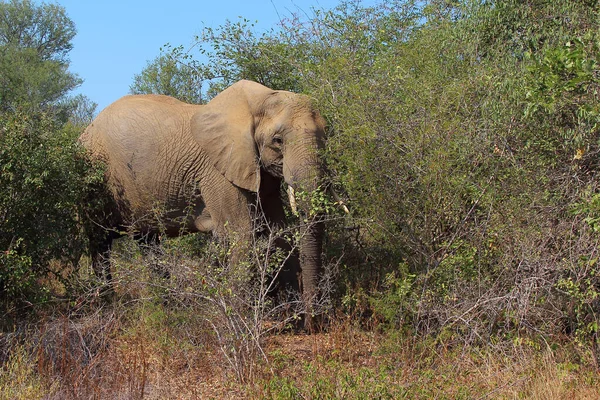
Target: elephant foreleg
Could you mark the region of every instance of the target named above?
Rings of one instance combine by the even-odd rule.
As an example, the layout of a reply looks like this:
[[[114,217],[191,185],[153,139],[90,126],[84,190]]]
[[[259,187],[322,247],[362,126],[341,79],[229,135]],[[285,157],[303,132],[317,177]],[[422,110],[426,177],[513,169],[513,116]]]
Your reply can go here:
[[[285,261],[280,267],[276,277],[277,281],[277,286],[275,290],[277,295],[286,297],[298,295],[300,289],[299,280],[300,267],[297,253],[292,247],[289,240],[285,236],[286,219],[280,192],[281,180],[266,174],[262,174],[261,187],[259,193],[259,208],[267,225],[261,234],[266,235],[276,235],[273,241],[274,247],[282,252]]]
[[[252,195],[231,184],[226,178],[216,173],[206,178],[204,184],[206,185],[202,193],[202,201],[195,213],[194,224],[195,229],[202,232],[212,232],[219,238],[225,241],[230,248],[231,254],[228,261],[233,264],[239,264],[244,261],[248,260],[251,250],[254,225],[250,206],[253,202]]]
[[[300,267],[297,255],[288,241],[282,237],[277,237],[274,241],[275,248],[280,250],[285,258],[285,260],[280,267],[277,277],[278,284],[276,290],[283,296],[287,297],[296,295],[300,291],[299,276]]]
[[[90,256],[92,260],[92,268],[102,287],[102,294],[106,294],[112,292],[112,276],[110,268],[110,255],[112,246],[112,242],[114,238],[111,234],[107,234],[104,238],[92,242],[90,246]]]

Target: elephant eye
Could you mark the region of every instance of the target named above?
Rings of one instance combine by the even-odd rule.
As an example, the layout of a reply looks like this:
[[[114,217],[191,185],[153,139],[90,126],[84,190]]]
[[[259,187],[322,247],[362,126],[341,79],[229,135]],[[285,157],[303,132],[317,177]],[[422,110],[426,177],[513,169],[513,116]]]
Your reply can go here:
[[[278,136],[275,136],[274,138],[273,136],[272,143],[275,145],[281,146],[283,144],[283,140],[282,137]]]

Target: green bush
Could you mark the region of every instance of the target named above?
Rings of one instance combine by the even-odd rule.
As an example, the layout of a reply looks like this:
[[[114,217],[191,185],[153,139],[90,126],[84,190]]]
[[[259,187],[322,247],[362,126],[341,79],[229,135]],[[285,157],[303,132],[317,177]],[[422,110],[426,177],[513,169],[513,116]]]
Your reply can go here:
[[[302,92],[312,97],[328,123],[325,155],[331,179],[351,208],[353,219],[330,221],[325,247],[327,259],[342,258],[340,300],[346,305],[360,303],[364,293],[370,294],[373,311],[395,328],[406,326],[424,334],[450,330],[469,342],[525,334],[546,335],[594,329],[598,306],[594,298],[595,268],[580,268],[584,260],[596,260],[597,236],[595,200],[599,187],[598,85],[597,2],[524,2],[512,0],[500,2],[393,1],[367,7],[356,1],[344,1],[335,9],[287,16],[280,29],[257,35],[246,20],[203,31],[186,53],[183,47],[172,48],[168,56],[180,63],[194,66],[200,80],[207,84],[209,96],[237,79],[252,79],[275,88]],[[196,50],[210,61],[200,62]],[[580,213],[572,213],[575,204],[580,204]]]
[[[92,166],[76,141],[80,131],[70,125],[63,126],[48,115],[16,112],[0,114],[0,216],[0,289],[5,306],[24,301],[39,301],[45,299],[49,289],[42,281],[53,271],[52,278],[63,279],[65,263],[75,267],[86,245],[86,238],[81,223],[91,188],[100,184],[103,178],[102,170]],[[51,268],[53,260],[62,263],[58,271]]]

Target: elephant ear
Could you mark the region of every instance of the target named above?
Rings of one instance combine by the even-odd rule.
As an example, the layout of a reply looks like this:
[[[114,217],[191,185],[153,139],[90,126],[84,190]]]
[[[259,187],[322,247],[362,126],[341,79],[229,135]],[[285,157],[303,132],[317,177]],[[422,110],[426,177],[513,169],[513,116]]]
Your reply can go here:
[[[260,168],[256,146],[254,139],[254,121],[246,91],[239,84],[235,84],[224,91],[214,98],[191,118],[191,131],[194,138],[197,142],[207,153],[217,170],[236,186],[250,191],[257,192],[260,185]]]

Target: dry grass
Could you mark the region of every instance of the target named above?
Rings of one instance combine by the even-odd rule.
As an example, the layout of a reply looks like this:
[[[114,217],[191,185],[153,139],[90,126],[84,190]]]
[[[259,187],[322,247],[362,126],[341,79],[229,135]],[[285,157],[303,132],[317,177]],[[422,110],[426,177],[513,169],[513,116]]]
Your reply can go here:
[[[16,344],[2,365],[2,369],[0,369],[0,399],[41,399],[47,392],[52,392],[55,388],[45,382],[43,376],[39,373],[33,356],[29,354],[24,346]]]
[[[0,399],[223,399],[232,398],[313,399],[327,398],[496,399],[528,398],[535,399],[600,399],[600,376],[594,368],[593,357],[567,339],[555,340],[553,349],[530,338],[507,339],[482,347],[467,346],[466,342],[449,338],[419,338],[380,326],[362,329],[354,318],[344,315],[332,318],[327,332],[310,335],[270,330],[275,323],[269,317],[251,318],[255,310],[248,304],[255,292],[249,291],[246,298],[235,297],[246,280],[212,280],[200,270],[199,263],[176,253],[165,253],[160,260],[172,266],[170,284],[151,275],[140,252],[124,253],[114,260],[116,295],[109,301],[103,300],[94,286],[82,285],[79,296],[69,303],[58,304],[39,319],[0,336]],[[228,328],[240,322],[258,324],[251,329],[233,332]],[[243,364],[232,364],[232,355],[248,348]],[[225,309],[215,313],[213,299],[224,303]],[[259,336],[249,337],[247,332],[258,332]],[[221,278],[228,270],[220,269]]]
[[[406,338],[393,339],[393,336],[346,330],[320,335],[300,337],[292,335],[273,338],[269,345],[272,357],[279,362],[253,394],[268,398],[403,398],[421,399],[440,398],[445,399],[474,398],[589,399],[600,398],[600,375],[593,369],[567,361],[575,358],[569,344],[556,351],[540,350],[522,344],[503,351],[490,347],[483,349],[465,348],[449,351],[427,343]]]
[[[339,324],[326,333],[310,335],[289,333],[272,334],[263,345],[269,361],[257,360],[255,379],[242,385],[236,382],[213,338],[207,333],[202,343],[174,327],[171,319],[165,316],[159,321],[155,320],[157,311],[153,306],[139,312],[135,320],[114,315],[86,316],[81,319],[61,319],[44,322],[26,344],[12,346],[4,337],[4,361],[0,383],[0,399],[115,399],[298,398],[361,398],[468,399],[522,398],[541,399],[600,399],[600,377],[594,369],[585,365],[574,347],[567,343],[553,351],[526,344],[492,348],[449,348],[423,340],[390,333],[385,334],[361,331],[350,324]]]

